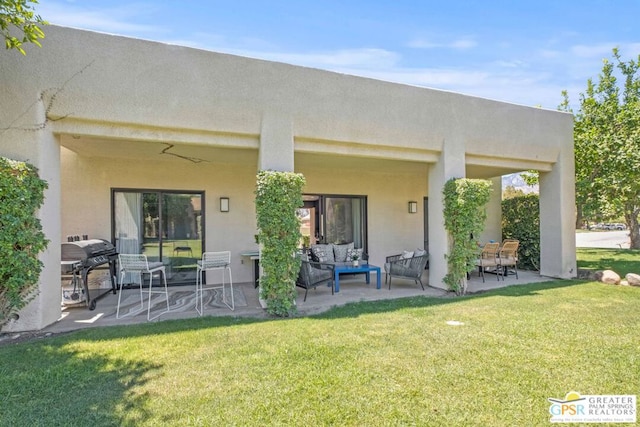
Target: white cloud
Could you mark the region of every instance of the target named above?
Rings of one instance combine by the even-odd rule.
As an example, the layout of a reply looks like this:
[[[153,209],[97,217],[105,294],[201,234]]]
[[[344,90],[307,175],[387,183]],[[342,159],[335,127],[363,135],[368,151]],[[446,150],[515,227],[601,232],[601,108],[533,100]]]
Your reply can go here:
[[[283,52],[275,50],[266,50],[225,47],[221,44],[202,41],[191,43],[178,41],[178,44],[242,56],[298,65],[315,68],[334,70],[343,68],[366,69],[387,69],[395,67],[402,57],[397,53],[382,49],[371,48],[349,49],[341,49],[333,51],[309,52]]]
[[[418,38],[410,41],[407,45],[412,48],[423,49],[461,49],[459,50],[469,49],[477,46],[477,42],[470,38],[461,38],[456,40],[445,42],[434,42],[430,40]]]
[[[72,4],[68,2],[63,3],[52,1],[38,4],[37,11],[40,16],[51,24],[121,34],[149,33],[164,32],[163,28],[159,26],[133,23],[139,16],[149,15],[153,8],[153,4],[132,3],[122,7],[116,7],[101,9],[87,9],[86,4],[80,5]]]
[[[575,45],[570,48],[570,53],[577,57],[582,58],[600,58],[611,57],[612,49],[618,45],[615,43],[600,43],[593,45]]]

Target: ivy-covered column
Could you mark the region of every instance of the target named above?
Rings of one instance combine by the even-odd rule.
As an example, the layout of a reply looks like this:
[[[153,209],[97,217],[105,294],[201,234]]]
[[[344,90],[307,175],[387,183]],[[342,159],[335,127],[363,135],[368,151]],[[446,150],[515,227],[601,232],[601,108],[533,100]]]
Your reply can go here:
[[[261,298],[266,301],[267,311],[271,314],[279,316],[287,316],[295,311],[295,300],[296,294],[295,283],[300,267],[300,258],[295,256],[298,243],[300,239],[300,221],[296,213],[296,209],[302,206],[302,191],[305,181],[302,175],[290,172],[260,171],[257,178],[256,200],[257,222],[259,230],[258,237],[261,247],[260,261],[263,273],[260,279],[260,288]]]
[[[437,288],[448,289],[443,280],[448,271],[446,256],[448,252],[448,235],[444,226],[444,200],[442,191],[447,180],[451,178],[465,176],[465,150],[464,141],[457,136],[444,141],[439,160],[436,164],[430,165],[428,178],[429,228],[429,285]]]
[[[474,269],[474,263],[478,256],[477,236],[481,233],[484,227],[486,218],[486,205],[490,200],[492,182],[485,180],[459,178],[459,179],[451,178],[445,185],[443,190],[445,227],[449,235],[449,241],[447,258],[448,272],[443,280],[451,290],[460,295],[466,294],[467,285],[467,274]]]

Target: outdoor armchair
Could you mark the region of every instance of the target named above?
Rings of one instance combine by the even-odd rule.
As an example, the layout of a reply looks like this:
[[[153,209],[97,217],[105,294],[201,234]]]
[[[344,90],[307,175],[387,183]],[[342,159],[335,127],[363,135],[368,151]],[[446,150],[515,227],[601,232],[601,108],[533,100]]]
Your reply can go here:
[[[325,284],[331,287],[332,296],[334,293],[334,271],[335,265],[332,263],[323,263],[305,260],[303,258],[298,277],[295,285],[305,289],[304,301],[306,301],[308,290]]]
[[[429,253],[423,253],[425,254],[409,257],[403,257],[402,254],[390,256],[386,258],[385,269],[389,269],[386,272],[389,282],[389,290],[391,287],[391,282],[393,277],[414,280],[416,284],[419,283],[424,291],[424,286],[422,282],[422,275],[426,267],[429,257]]]

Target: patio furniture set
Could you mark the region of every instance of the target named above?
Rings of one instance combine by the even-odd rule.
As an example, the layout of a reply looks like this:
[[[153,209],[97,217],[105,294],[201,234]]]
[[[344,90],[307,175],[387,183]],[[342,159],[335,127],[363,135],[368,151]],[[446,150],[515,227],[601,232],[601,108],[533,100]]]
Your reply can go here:
[[[308,290],[323,285],[330,287],[332,294],[340,292],[340,274],[364,274],[366,282],[369,285],[371,272],[376,273],[376,289],[381,289],[381,268],[369,263],[362,249],[354,248],[354,243],[342,245],[329,244],[312,246],[310,250],[301,252],[301,267],[295,285],[305,289],[304,301],[306,301]],[[162,262],[149,262],[145,254],[118,254],[118,261],[120,276],[120,283],[116,315],[116,319],[127,315],[121,315],[122,293],[125,275],[132,274],[138,276],[140,303],[138,312],[144,309],[143,275],[149,275],[147,295],[147,320],[153,320],[170,311],[170,306],[165,267]],[[197,264],[195,295],[195,308],[200,316],[204,311],[203,291],[207,290],[222,289],[222,301],[231,310],[235,309],[231,268],[231,251],[205,252]],[[405,251],[401,254],[386,257],[384,269],[386,282],[390,290],[393,277],[412,280],[424,289],[421,277],[429,258],[426,251],[420,249],[412,252]],[[151,317],[151,298],[157,294],[164,295],[167,309]],[[222,270],[222,284],[204,285],[202,276],[205,271]],[[160,287],[153,287],[153,278],[157,275],[161,276]],[[226,275],[227,271],[229,276],[230,297],[228,302],[227,296]]]
[[[133,274],[139,276],[140,304],[140,310],[144,309],[144,298],[142,277],[146,274],[149,276],[147,320],[152,320],[170,311],[165,265],[161,262],[149,262],[145,254],[118,254],[120,273],[120,289],[116,312],[116,318],[120,318],[121,299],[124,279],[127,274]],[[195,296],[195,308],[199,315],[204,313],[203,294],[205,290],[222,289],[222,301],[232,312],[235,308],[231,270],[231,254],[230,251],[204,252],[201,260],[197,261]],[[151,299],[154,294],[164,294],[166,301],[167,309],[151,318]],[[208,285],[203,283],[202,276],[206,271],[222,270],[222,285]],[[153,275],[161,275],[163,287],[159,289],[153,287]],[[227,270],[229,275],[230,303],[227,301],[227,294],[225,279]]]
[[[362,249],[355,248],[353,243],[339,245],[333,244],[312,245],[310,250],[300,252],[301,266],[296,285],[305,289],[304,301],[306,301],[308,290],[323,285],[331,287],[332,293],[340,291],[340,274],[365,274],[366,283],[370,284],[370,272],[376,272],[376,288],[381,290],[381,268],[368,263],[367,256]],[[385,283],[389,283],[390,290],[392,277],[414,280],[417,285],[419,282],[424,291],[424,286],[421,279],[422,274],[427,264],[429,256],[425,250],[420,249],[413,252],[405,251],[401,254],[386,257],[384,269],[385,273]]]
[[[490,242],[483,245],[479,257],[476,261],[476,265],[484,284],[485,280],[485,272],[496,274],[497,281],[501,276],[504,281],[504,276],[513,273],[518,279],[518,273],[517,269],[519,241],[514,239],[505,239],[502,243],[496,242]]]

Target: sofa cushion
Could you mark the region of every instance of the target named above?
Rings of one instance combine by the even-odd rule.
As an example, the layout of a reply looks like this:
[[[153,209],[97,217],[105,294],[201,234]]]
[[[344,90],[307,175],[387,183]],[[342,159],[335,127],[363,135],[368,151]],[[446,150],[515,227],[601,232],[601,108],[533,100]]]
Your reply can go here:
[[[333,248],[333,244],[319,244],[311,246],[311,252],[313,261],[320,262],[334,262],[335,260]]]
[[[341,245],[335,244],[333,245],[334,257],[334,262],[344,262],[349,260],[347,254],[349,250],[354,248],[354,243],[352,242],[347,244],[339,244]]]
[[[404,263],[401,263],[405,266],[409,266],[411,261],[411,257],[412,259],[414,255],[414,252],[412,251],[403,251],[401,258],[405,260]]]
[[[401,257],[401,258],[406,259],[412,258],[414,256],[414,252],[412,251],[403,251]]]

